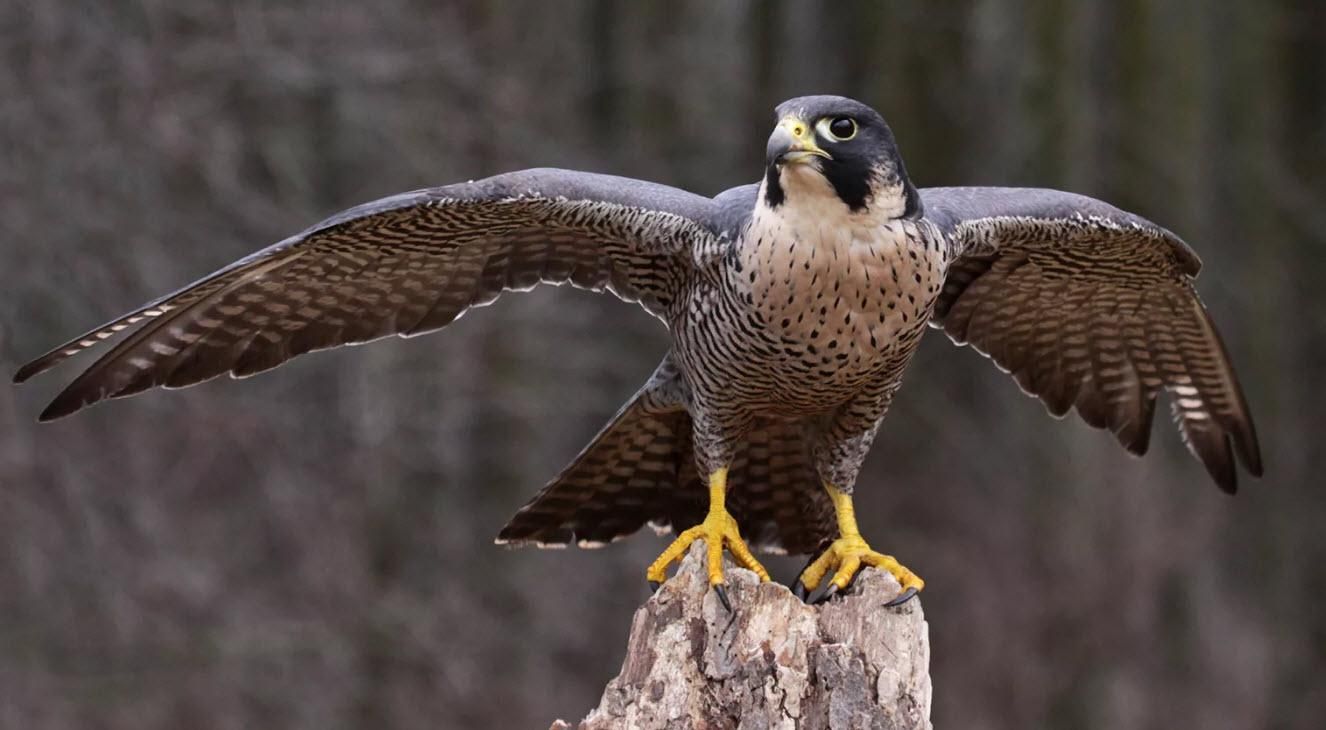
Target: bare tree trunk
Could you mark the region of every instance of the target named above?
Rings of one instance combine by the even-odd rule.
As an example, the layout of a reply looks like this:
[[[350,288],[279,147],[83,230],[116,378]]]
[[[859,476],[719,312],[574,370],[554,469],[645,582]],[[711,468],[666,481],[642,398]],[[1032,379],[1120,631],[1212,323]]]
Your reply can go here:
[[[707,587],[701,543],[695,545],[673,578],[635,614],[621,673],[607,685],[600,704],[579,725],[580,730],[691,728],[831,728],[928,729],[931,699],[928,632],[918,600],[895,609],[882,606],[900,592],[897,582],[886,573],[870,569],[861,574],[849,594],[821,606],[806,606],[780,584],[760,584],[753,573],[727,565],[729,590],[735,610],[729,614]],[[570,728],[566,722],[556,721],[553,730]]]

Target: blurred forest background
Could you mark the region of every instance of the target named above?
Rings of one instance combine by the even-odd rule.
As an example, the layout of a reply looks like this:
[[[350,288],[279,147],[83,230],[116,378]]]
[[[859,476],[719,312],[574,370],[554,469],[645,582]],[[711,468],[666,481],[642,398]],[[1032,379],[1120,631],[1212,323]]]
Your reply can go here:
[[[1326,334],[1326,3],[1310,0],[1237,3],[1013,0],[962,2],[515,2],[4,1],[0,12],[0,369],[8,373],[45,348],[347,206],[398,191],[549,164],[648,178],[708,194],[758,179],[776,102],[803,93],[846,93],[876,106],[892,124],[916,183],[1040,185],[1092,194],[1154,219],[1185,237],[1206,261],[1199,288],[1224,334],[1260,428],[1268,473],[1232,499],[1219,494],[1161,417],[1148,458],[1131,460],[1106,433],[1052,418],[979,355],[929,335],[862,475],[859,508],[867,536],[929,580],[923,600],[934,642],[935,721],[939,728],[1319,728],[1326,713],[1326,506],[1322,379]],[[646,534],[600,551],[502,550],[490,542],[506,518],[565,464],[649,373],[667,345],[663,328],[632,305],[571,290],[546,289],[501,300],[436,336],[317,354],[245,383],[222,379],[183,393],[154,392],[41,427],[33,419],[77,365],[23,389],[0,387],[0,728],[330,728],[545,727],[553,717],[579,718],[620,665],[631,613],[648,594],[642,572],[664,541]],[[803,559],[773,559],[778,579],[789,580]]]

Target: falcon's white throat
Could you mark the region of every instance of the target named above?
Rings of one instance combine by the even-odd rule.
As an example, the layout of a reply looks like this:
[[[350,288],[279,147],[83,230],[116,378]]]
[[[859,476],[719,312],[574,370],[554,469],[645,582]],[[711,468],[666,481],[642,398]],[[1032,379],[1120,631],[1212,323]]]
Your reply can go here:
[[[835,203],[853,218],[868,217],[879,222],[904,216],[907,209],[907,197],[905,185],[900,181],[886,182],[886,175],[877,167],[873,172],[870,188],[871,192],[864,210],[852,212],[839,196],[831,183],[817,168],[817,161],[801,164],[786,164],[779,167],[778,174],[779,185],[785,197],[784,205],[791,204],[810,207],[819,212],[837,214]],[[766,200],[767,177],[761,184],[759,196],[761,203]]]
[[[854,211],[842,200],[830,182],[813,164],[783,164],[777,174],[784,198],[780,205],[771,208],[767,200],[767,179],[761,183],[752,222],[752,228],[772,225],[776,228],[784,228],[805,240],[821,239],[825,232],[833,231],[842,234],[825,240],[840,238],[858,243],[873,241],[889,222],[903,215],[906,207],[905,189],[902,184],[884,185],[877,179],[872,186],[872,195],[866,208]]]

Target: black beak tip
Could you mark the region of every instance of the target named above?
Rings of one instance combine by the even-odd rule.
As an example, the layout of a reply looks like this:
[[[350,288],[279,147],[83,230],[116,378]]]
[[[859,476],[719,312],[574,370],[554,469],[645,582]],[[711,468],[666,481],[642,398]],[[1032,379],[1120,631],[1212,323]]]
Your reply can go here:
[[[785,163],[785,156],[789,153],[796,142],[795,138],[784,128],[779,125],[773,132],[769,138],[766,148],[766,161],[769,166],[776,166]]]

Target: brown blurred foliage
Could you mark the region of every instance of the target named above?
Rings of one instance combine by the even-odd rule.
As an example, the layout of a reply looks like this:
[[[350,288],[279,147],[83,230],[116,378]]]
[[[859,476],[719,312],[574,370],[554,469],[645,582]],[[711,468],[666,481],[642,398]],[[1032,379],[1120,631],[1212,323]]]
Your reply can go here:
[[[867,534],[926,578],[939,728],[1317,728],[1326,713],[1326,500],[1321,383],[1326,349],[1326,8],[1316,0],[1235,3],[1002,0],[967,2],[470,2],[16,2],[0,3],[0,362],[7,373],[48,346],[349,205],[398,191],[543,164],[639,176],[708,193],[757,179],[774,103],[799,93],[845,93],[872,103],[891,121],[917,184],[1036,184],[1092,194],[1150,217],[1184,236],[1207,262],[1199,287],[1225,336],[1261,429],[1268,474],[1231,500],[1218,493],[1162,418],[1145,460],[1130,460],[1108,434],[1052,418],[986,361],[933,333],[925,342],[861,479],[859,511]],[[646,593],[642,570],[662,542],[644,535],[601,551],[503,551],[489,544],[502,521],[567,461],[646,376],[667,345],[662,328],[634,307],[585,293],[548,289],[506,298],[435,336],[317,354],[245,383],[221,380],[181,393],[155,392],[39,428],[32,420],[73,367],[28,388],[0,388],[0,726],[8,728],[528,727],[587,710],[620,662],[630,615]],[[773,562],[786,580],[801,560]]]

